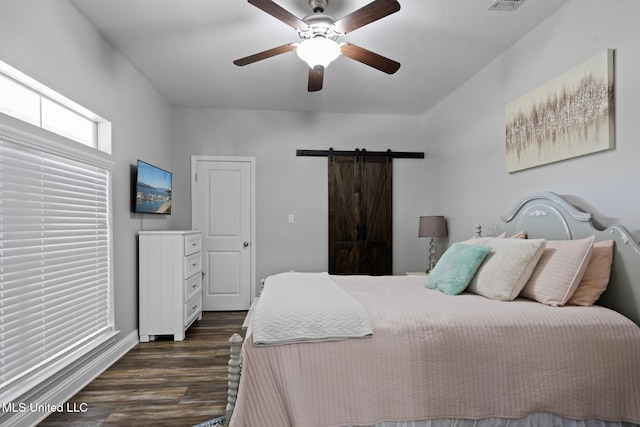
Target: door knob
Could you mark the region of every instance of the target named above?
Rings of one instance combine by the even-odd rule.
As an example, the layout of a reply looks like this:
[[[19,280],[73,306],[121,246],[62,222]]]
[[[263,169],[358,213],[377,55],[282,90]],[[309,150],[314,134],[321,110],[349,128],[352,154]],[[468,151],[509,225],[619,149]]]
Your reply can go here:
[[[243,244],[244,247],[248,247],[249,246],[249,242],[245,241]]]

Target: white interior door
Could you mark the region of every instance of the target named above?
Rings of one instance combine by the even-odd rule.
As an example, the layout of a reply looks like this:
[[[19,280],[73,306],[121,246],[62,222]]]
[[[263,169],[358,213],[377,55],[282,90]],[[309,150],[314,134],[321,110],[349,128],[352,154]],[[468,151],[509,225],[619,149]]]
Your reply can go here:
[[[192,227],[202,232],[203,276],[203,311],[248,310],[255,291],[254,276],[255,272],[254,229],[254,182],[255,160],[251,158],[226,158],[202,156],[192,156]]]

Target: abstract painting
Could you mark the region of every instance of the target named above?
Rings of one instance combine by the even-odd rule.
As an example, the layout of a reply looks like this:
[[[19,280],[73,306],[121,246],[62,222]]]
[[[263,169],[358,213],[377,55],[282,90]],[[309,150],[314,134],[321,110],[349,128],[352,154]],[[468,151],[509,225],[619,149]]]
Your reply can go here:
[[[529,93],[508,104],[506,108],[506,154],[507,172],[513,172],[541,165],[614,148],[614,90],[613,49],[607,49]]]

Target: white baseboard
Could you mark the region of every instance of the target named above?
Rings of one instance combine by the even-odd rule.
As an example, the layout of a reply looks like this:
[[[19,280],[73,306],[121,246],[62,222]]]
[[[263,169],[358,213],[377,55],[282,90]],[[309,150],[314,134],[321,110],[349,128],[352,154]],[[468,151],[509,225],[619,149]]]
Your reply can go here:
[[[138,329],[136,329],[112,346],[107,348],[87,363],[65,376],[37,397],[37,402],[23,402],[27,410],[18,410],[6,420],[4,416],[0,422],[1,426],[31,427],[36,425],[51,413],[60,409],[75,412],[87,409],[83,407],[70,407],[61,405],[66,402],[139,343]],[[38,410],[34,411],[29,410],[31,405],[41,405],[45,407],[50,406],[51,410],[47,412]]]

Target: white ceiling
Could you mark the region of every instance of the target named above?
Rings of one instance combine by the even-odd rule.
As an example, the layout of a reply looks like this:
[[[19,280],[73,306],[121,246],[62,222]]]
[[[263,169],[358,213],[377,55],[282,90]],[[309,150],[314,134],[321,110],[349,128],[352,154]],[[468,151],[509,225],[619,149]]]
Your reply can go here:
[[[233,60],[284,44],[300,41],[295,30],[243,0],[69,0],[174,106],[231,109],[256,109],[394,114],[423,114],[480,70],[569,0],[528,0],[513,12],[499,12],[486,10],[494,0],[400,0],[400,11],[345,35],[339,40],[349,42],[400,62],[402,68],[391,76],[345,57],[339,58],[325,70],[324,87],[320,92],[307,93],[308,68],[293,51],[242,67],[234,66]],[[371,0],[331,0],[326,12],[338,19],[367,4]],[[310,13],[308,0],[277,0],[278,4],[301,18]]]

